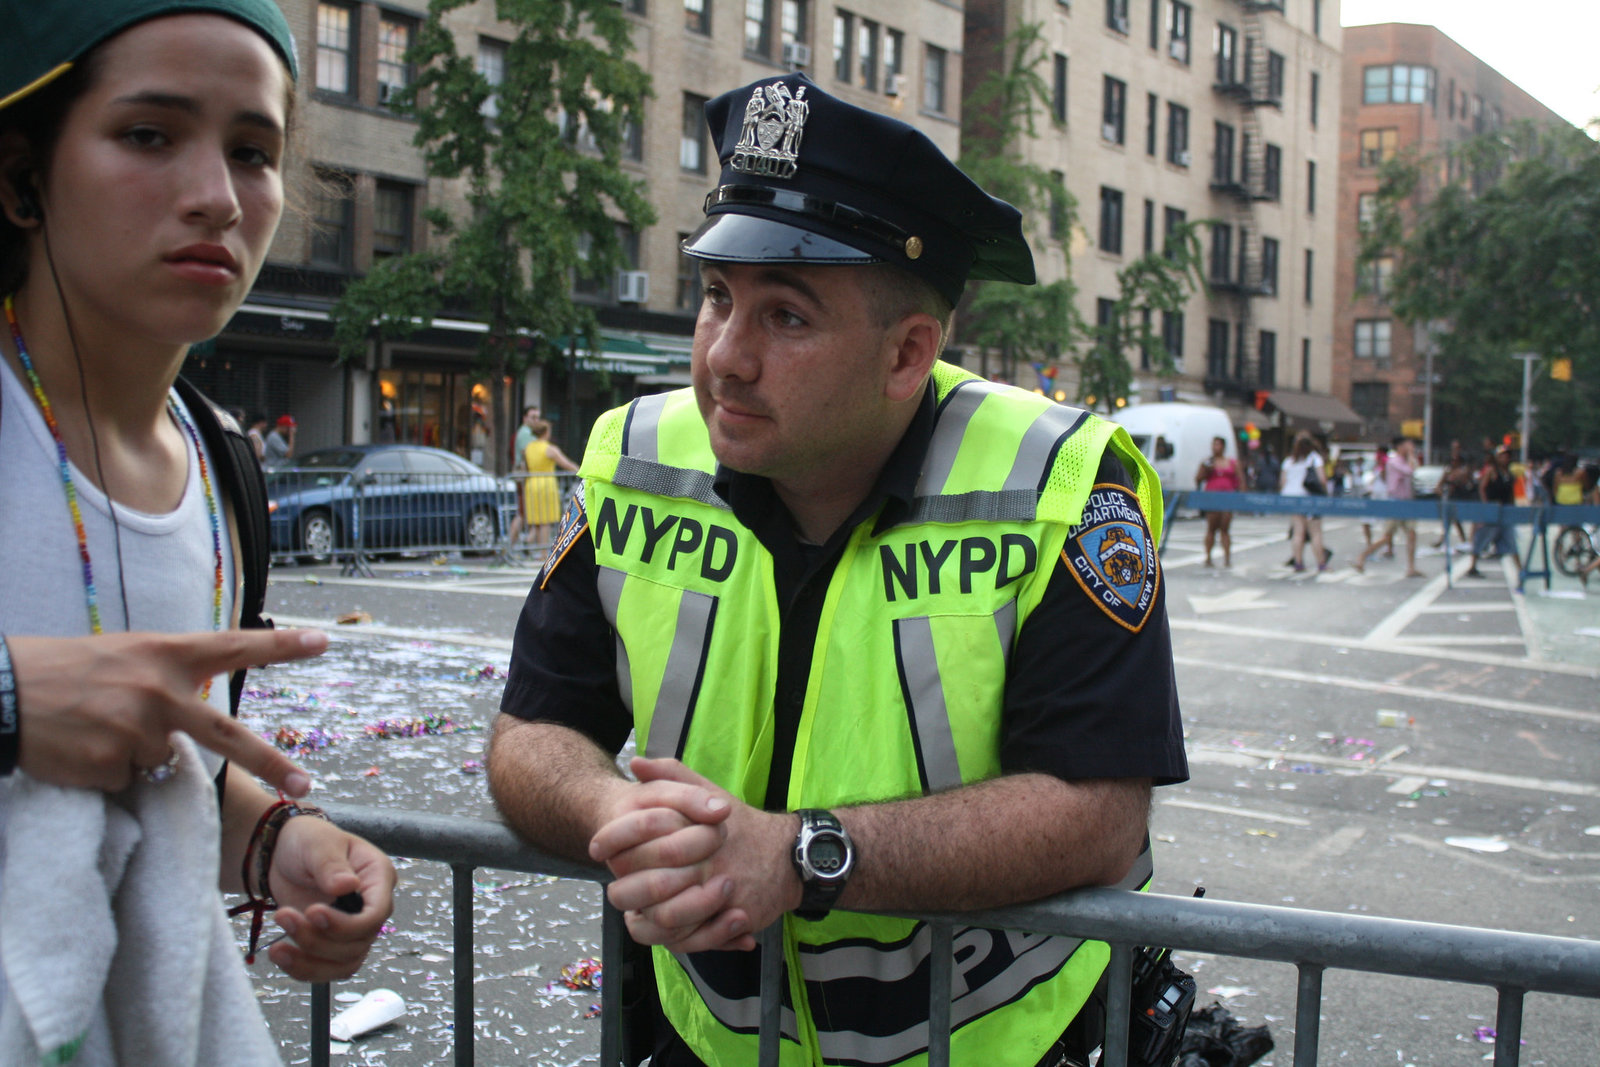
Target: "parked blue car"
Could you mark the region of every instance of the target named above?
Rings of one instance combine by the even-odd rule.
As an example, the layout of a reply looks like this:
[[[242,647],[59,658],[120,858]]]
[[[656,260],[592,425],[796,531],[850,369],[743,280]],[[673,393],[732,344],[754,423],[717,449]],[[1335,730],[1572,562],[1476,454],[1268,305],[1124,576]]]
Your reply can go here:
[[[461,457],[437,448],[399,444],[350,445],[312,452],[293,461],[293,466],[267,472],[272,552],[323,558],[354,547],[358,539],[364,551],[461,549],[491,551],[502,538],[517,503],[511,482],[495,478]]]

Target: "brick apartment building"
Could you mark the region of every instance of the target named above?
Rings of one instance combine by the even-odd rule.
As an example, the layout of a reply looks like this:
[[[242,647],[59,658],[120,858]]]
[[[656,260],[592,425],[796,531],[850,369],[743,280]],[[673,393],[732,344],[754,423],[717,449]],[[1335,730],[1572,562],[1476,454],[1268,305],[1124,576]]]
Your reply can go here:
[[[1367,266],[1358,265],[1361,227],[1374,210],[1381,162],[1410,149],[1431,155],[1512,121],[1563,122],[1561,118],[1433,26],[1394,23],[1344,28],[1343,88],[1337,209],[1338,220],[1333,390],[1366,420],[1366,437],[1380,441],[1402,432],[1424,435],[1427,402],[1427,331],[1394,320],[1383,296],[1393,266],[1393,257],[1380,257]]]
[[[1209,290],[1193,295],[1186,310],[1155,324],[1182,371],[1174,392],[1181,398],[1222,402],[1238,424],[1251,420],[1282,430],[1349,436],[1360,430],[1354,414],[1332,397],[1333,269],[1341,65],[1337,0],[968,0],[967,81],[974,84],[1000,61],[998,42],[1024,23],[1039,23],[1049,44],[1047,77],[1054,105],[1026,158],[1061,175],[1078,204],[1080,229],[1069,234],[1046,220],[1034,247],[1045,281],[1061,277],[1070,265],[1087,321],[1100,321],[1117,294],[1116,273],[1142,254],[1160,249],[1174,223],[1211,219],[1204,242]],[[1164,383],[1145,365],[1137,368],[1141,399],[1156,400]],[[1057,378],[1071,397],[1070,368]]]

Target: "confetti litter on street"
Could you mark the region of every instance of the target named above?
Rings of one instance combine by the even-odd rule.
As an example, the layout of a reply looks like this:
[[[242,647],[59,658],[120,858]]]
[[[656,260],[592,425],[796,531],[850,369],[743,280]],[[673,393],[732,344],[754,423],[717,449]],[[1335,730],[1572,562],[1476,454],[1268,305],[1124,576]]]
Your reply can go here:
[[[361,773],[363,777],[376,777],[382,774],[381,769],[377,766],[373,766]]]
[[[352,625],[370,623],[374,621],[373,616],[362,610],[344,613],[336,617],[336,623],[342,625]]]
[[[1509,844],[1500,838],[1482,837],[1456,836],[1445,838],[1445,844],[1451,846],[1481,853],[1503,853],[1509,849]]]

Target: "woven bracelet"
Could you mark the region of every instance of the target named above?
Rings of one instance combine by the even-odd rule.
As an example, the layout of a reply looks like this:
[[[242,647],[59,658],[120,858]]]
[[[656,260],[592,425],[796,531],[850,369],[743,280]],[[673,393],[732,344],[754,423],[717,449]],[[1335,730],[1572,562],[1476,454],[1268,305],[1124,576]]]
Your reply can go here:
[[[20,754],[20,718],[15,675],[4,635],[0,633],[0,776],[10,775],[16,768]]]
[[[232,917],[248,912],[252,915],[249,945],[244,959],[247,964],[254,963],[265,913],[279,907],[271,891],[269,876],[279,837],[285,822],[294,817],[304,815],[331,821],[322,809],[310,804],[299,804],[280,797],[259,818],[246,847],[241,868],[241,883],[248,901],[229,910],[228,915]]]

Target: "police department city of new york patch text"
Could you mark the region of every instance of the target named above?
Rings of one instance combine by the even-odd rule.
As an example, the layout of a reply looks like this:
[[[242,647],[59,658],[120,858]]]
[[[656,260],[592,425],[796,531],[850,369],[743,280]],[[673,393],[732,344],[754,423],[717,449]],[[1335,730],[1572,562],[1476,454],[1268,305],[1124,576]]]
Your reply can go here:
[[[1134,491],[1115,484],[1098,484],[1092,489],[1078,525],[1071,532],[1061,555],[1078,582],[1094,603],[1121,626],[1138,633],[1150,617],[1160,585],[1160,569],[1155,546]]]

